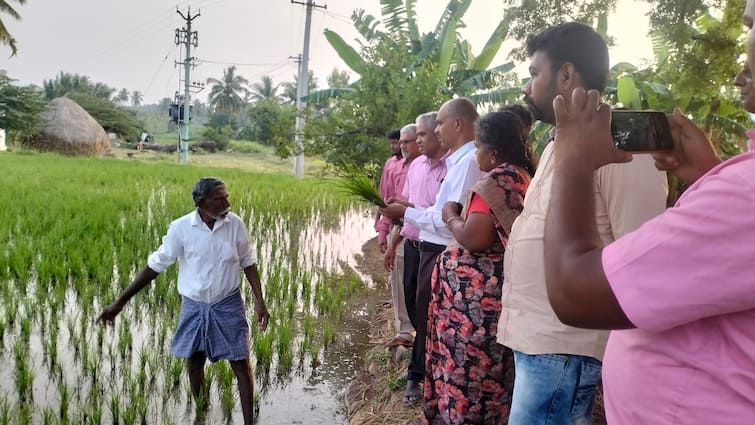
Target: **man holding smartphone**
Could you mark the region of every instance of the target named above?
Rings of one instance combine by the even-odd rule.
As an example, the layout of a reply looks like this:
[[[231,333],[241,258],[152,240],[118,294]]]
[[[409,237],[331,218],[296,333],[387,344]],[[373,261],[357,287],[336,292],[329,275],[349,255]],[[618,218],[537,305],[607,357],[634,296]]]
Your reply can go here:
[[[599,242],[591,219],[595,214],[590,185],[592,170],[607,164],[632,160],[631,156],[612,147],[607,106],[600,103],[598,92],[578,90],[568,99],[560,97],[554,101],[556,120],[556,181],[546,226],[545,261],[549,300],[561,320],[574,326],[597,329],[613,329],[608,345],[604,373],[607,418],[610,424],[747,424],[755,414],[755,296],[752,267],[755,257],[755,152],[747,152],[721,163],[706,135],[678,110],[670,117],[675,147],[674,152],[654,154],[658,168],[672,172],[690,184],[675,206],[619,240],[604,247]],[[755,38],[749,34],[745,68],[735,79],[746,111],[755,113],[755,90],[751,70],[755,65]]]
[[[551,142],[545,149],[524,200],[524,210],[514,223],[505,253],[502,309],[498,326],[498,342],[515,351],[515,382],[509,424],[522,425],[590,423],[595,393],[601,374],[601,363],[608,334],[603,331],[579,329],[561,323],[551,307],[547,296],[543,254],[545,221],[552,213],[549,208],[550,199],[555,190],[554,165],[558,159]],[[556,96],[570,97],[573,89],[579,87],[602,91],[606,85],[609,68],[608,52],[605,42],[591,27],[573,22],[552,27],[527,39],[527,51],[531,59],[529,69],[532,79],[522,88],[525,98],[535,118],[551,124],[555,123],[553,100]],[[646,155],[627,165],[612,165],[591,171],[592,200],[598,207],[592,225],[597,228],[598,242],[606,245],[664,210],[667,193],[666,175],[654,169],[652,158]]]

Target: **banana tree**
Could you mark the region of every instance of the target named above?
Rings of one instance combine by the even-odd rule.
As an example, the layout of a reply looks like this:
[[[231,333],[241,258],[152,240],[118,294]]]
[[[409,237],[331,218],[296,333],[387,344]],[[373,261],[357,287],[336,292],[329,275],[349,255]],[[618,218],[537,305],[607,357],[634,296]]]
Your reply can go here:
[[[471,4],[471,0],[450,0],[432,31],[423,35],[419,32],[415,10],[416,0],[381,0],[382,20],[358,8],[352,14],[351,19],[363,40],[358,40],[359,46],[355,47],[348,43],[338,33],[326,29],[324,33],[326,38],[347,66],[361,77],[372,68],[386,65],[372,62],[367,58],[366,48],[380,44],[410,52],[412,60],[400,70],[410,79],[420,67],[432,67],[444,96],[469,96],[476,100],[485,101],[484,93],[494,88],[500,81],[501,77],[513,69],[514,64],[510,62],[495,67],[490,66],[508,32],[510,20],[504,16],[490,36],[484,47],[475,55],[469,42],[460,37],[457,30],[464,27],[463,17]],[[348,88],[315,92],[306,97],[306,101],[316,101],[343,95],[359,87],[359,79]]]

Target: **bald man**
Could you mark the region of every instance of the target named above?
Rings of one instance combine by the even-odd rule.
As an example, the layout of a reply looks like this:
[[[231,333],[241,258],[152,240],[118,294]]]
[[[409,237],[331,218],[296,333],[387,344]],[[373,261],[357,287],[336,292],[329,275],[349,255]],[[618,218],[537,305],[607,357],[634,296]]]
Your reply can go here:
[[[461,203],[465,202],[467,191],[485,174],[480,171],[476,157],[474,143],[474,123],[478,116],[474,103],[466,98],[456,98],[443,104],[437,115],[435,132],[442,146],[450,150],[446,159],[447,173],[441,185],[434,204],[428,208],[422,208],[404,203],[393,203],[378,211],[390,219],[401,219],[420,228],[419,239],[420,262],[417,281],[416,304],[416,320],[417,326],[407,377],[407,386],[404,400],[405,404],[414,405],[423,398],[418,384],[424,380],[425,368],[425,345],[427,326],[427,317],[433,269],[438,256],[453,238],[441,215],[443,205],[450,201]]]

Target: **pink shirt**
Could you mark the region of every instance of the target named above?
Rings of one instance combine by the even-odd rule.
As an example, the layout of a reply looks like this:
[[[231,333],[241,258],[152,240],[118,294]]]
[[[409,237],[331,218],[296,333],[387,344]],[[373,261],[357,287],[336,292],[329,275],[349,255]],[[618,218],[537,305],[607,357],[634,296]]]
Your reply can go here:
[[[417,207],[426,208],[432,206],[434,203],[442,181],[446,174],[447,168],[445,159],[448,155],[446,154],[432,166],[429,157],[422,155],[414,160],[410,166],[406,177],[406,181],[403,187],[402,196]],[[403,238],[419,241],[419,228],[407,222],[405,222],[400,234]]]
[[[399,156],[392,155],[385,163],[383,169],[380,182],[379,190],[382,197],[386,201],[391,198],[400,198],[401,190],[403,187],[408,167],[406,167],[405,159]],[[381,216],[375,225],[375,229],[378,233],[378,238],[380,242],[385,241],[390,229],[390,220]]]
[[[718,425],[752,423],[755,409],[755,151],[734,157],[710,171],[687,190],[675,206],[630,234],[605,247],[602,254],[603,268],[619,304],[636,329],[611,332],[605,357],[603,375],[608,424],[617,425],[656,424],[714,424]]]

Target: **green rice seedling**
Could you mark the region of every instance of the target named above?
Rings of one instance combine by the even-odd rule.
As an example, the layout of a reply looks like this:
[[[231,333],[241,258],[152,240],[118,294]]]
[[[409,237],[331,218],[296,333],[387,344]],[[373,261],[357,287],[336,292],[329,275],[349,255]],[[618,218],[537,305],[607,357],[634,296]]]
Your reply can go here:
[[[31,401],[34,376],[29,356],[29,346],[25,344],[22,339],[17,339],[13,347],[15,366],[15,376],[16,388],[19,400],[23,403]]]
[[[133,344],[132,338],[130,321],[125,317],[121,320],[118,335],[118,350],[124,360],[128,354],[129,356],[132,350]]]
[[[10,404],[4,396],[0,399],[0,425],[10,425],[11,421],[11,417]]]
[[[51,408],[47,407],[45,407],[42,411],[42,423],[45,425],[55,425],[59,423],[57,417],[55,413]]]
[[[32,308],[28,306],[25,308],[25,312],[19,323],[20,325],[20,332],[19,337],[28,345],[30,340],[32,324],[33,320],[31,314]]]
[[[7,324],[5,318],[0,318],[0,352],[2,352],[4,348],[4,338]]]
[[[109,402],[109,408],[111,416],[112,422],[114,424],[120,423],[121,419],[121,402],[120,393],[116,390],[112,392]]]
[[[323,343],[327,348],[331,343],[335,341],[336,335],[336,330],[334,325],[330,321],[326,321],[323,325],[323,329],[322,336]]]
[[[255,335],[253,342],[253,345],[257,366],[267,369],[272,362],[273,352],[273,343],[275,336],[274,328],[272,327],[265,332]]]
[[[61,379],[58,384],[58,390],[60,399],[59,408],[59,418],[61,423],[68,423],[69,412],[70,396],[70,391],[67,385],[63,379]],[[117,423],[117,414],[112,417],[114,418],[113,423]]]
[[[230,418],[235,403],[234,384],[234,374],[227,362],[220,362],[215,364],[215,371],[218,377],[218,383],[220,394],[221,406],[226,417]]]
[[[169,361],[168,378],[166,382],[170,384],[171,389],[179,385],[182,372],[183,372],[183,363],[180,359],[175,357],[171,357]]]
[[[21,403],[20,408],[19,415],[16,423],[19,425],[29,425],[33,424],[33,405],[30,403]]]

